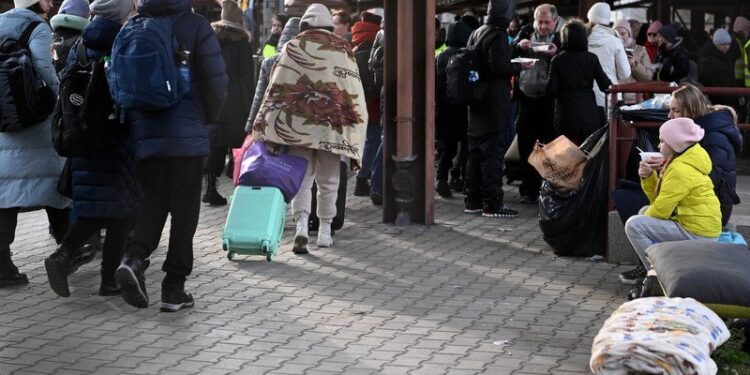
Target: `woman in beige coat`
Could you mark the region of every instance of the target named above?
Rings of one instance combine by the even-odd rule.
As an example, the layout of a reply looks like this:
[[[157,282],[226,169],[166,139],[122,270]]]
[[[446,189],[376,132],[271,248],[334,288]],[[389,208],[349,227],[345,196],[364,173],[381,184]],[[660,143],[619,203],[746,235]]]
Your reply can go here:
[[[620,81],[621,84],[637,82],[645,82],[653,80],[654,70],[651,65],[651,62],[645,47],[636,44],[632,32],[629,22],[623,19],[615,22],[613,28],[617,33],[622,41],[625,48],[631,70],[631,75],[627,78]],[[628,104],[635,103],[636,99],[635,94],[625,94],[624,101]]]

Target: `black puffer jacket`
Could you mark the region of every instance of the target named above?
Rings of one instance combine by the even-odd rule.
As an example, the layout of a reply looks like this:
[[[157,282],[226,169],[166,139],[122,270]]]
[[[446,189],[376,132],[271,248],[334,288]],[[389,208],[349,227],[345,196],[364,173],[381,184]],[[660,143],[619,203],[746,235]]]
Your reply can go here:
[[[254,86],[253,78],[254,64],[252,56],[252,47],[250,43],[250,34],[244,29],[218,22],[214,22],[212,26],[217,35],[221,49],[221,53],[226,65],[226,69],[229,79],[228,94],[217,120],[208,125],[210,147],[217,148],[238,148],[242,145],[244,138],[244,127],[250,111]]]
[[[682,79],[687,78],[690,72],[690,60],[686,51],[682,45],[683,43],[681,39],[668,49],[661,46],[659,49],[659,61],[662,65],[661,69],[657,72],[657,79],[661,81],[670,82],[680,82]]]
[[[517,63],[511,63],[511,51],[506,30],[515,11],[515,4],[513,0],[491,0],[488,9],[488,18],[484,25],[472,33],[467,45],[478,48],[481,52],[484,75],[488,83],[487,91],[482,103],[469,107],[469,120],[468,135],[476,137],[480,137],[492,133],[508,131],[509,127],[510,95],[511,85],[510,81],[511,77],[520,73],[521,65]]]

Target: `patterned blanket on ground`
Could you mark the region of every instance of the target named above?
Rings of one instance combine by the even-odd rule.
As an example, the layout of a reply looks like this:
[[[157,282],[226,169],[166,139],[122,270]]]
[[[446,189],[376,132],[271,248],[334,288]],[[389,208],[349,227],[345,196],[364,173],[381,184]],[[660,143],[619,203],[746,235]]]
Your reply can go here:
[[[643,298],[628,302],[619,307],[605,323],[593,341],[590,367],[595,374],[624,375],[635,372],[643,372],[653,374],[682,375],[693,374],[716,374],[717,366],[710,357],[711,352],[730,338],[729,331],[725,324],[715,313],[691,298],[675,298],[658,297],[654,298]]]
[[[357,66],[348,42],[326,31],[313,29],[300,34],[285,45],[274,68],[258,115],[253,126],[253,137],[257,140],[287,145],[323,150],[355,159],[361,160],[368,118],[364,93]]]

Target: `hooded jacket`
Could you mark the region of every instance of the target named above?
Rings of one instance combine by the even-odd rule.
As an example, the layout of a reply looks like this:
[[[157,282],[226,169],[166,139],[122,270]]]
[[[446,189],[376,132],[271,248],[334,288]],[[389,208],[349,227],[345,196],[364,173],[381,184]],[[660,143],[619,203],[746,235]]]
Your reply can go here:
[[[73,206],[77,216],[89,218],[131,218],[136,216],[138,207],[143,197],[142,191],[137,181],[134,150],[133,144],[128,135],[124,125],[121,134],[113,140],[109,146],[92,158],[72,158],[72,178]],[[91,61],[109,55],[116,36],[122,25],[116,22],[97,16],[84,29],[81,36],[83,47],[78,48],[86,48],[86,56]],[[77,54],[77,49],[73,48],[67,63],[72,65]]]
[[[53,147],[51,140],[51,120],[49,119],[14,133],[0,133],[0,208],[19,207],[41,207],[48,206],[60,208],[68,207],[71,201],[57,192],[57,183],[64,164],[64,159],[58,156]],[[33,69],[57,95],[59,83],[54,69],[50,50],[51,40],[50,28],[39,15],[28,9],[16,8],[0,14],[0,45],[9,39],[18,39],[29,24],[34,21],[42,22],[32,32],[29,42]]]
[[[208,122],[216,120],[227,91],[228,79],[219,44],[215,34],[209,23],[202,17],[191,12],[191,0],[141,0],[137,13],[155,16],[169,16],[182,15],[173,23],[173,32],[179,44],[191,52],[190,66],[191,70],[191,89],[181,101],[170,108],[162,111],[132,111],[126,113],[126,118],[131,125],[131,138],[135,144],[137,161],[155,157],[183,157],[206,156],[209,151],[209,147],[206,126]]]
[[[375,24],[371,22],[361,21],[355,23],[352,27],[352,43],[354,47],[354,54],[364,90],[367,103],[369,121],[379,123],[380,119],[380,97],[378,88],[374,84],[373,72],[369,67],[369,59],[376,36],[380,28],[379,24]]]
[[[699,236],[713,238],[718,237],[721,232],[721,215],[719,202],[715,194],[709,174],[712,168],[711,160],[705,149],[699,144],[695,144],[671,161],[663,172],[659,182],[656,171],[641,181],[642,188],[651,203],[644,215],[659,219],[676,221],[686,230],[692,234]]]
[[[227,96],[217,120],[208,125],[210,144],[212,148],[240,148],[244,139],[244,128],[252,105],[254,62],[252,55],[252,47],[250,43],[250,34],[244,28],[221,22],[214,22],[212,26],[218,38],[229,81]]]
[[[564,135],[573,140],[582,141],[604,124],[596,104],[594,93],[591,87],[593,83],[602,91],[606,90],[611,83],[602,68],[596,55],[588,51],[586,33],[584,24],[578,23],[567,27],[560,52],[552,58],[550,66],[550,76],[546,89],[548,95],[556,98],[554,124],[557,133]]]
[[[741,151],[743,143],[743,138],[736,124],[733,116],[729,109],[724,109],[720,106],[716,106],[713,111],[701,117],[695,119],[695,123],[702,127],[705,131],[704,138],[700,143],[709,155],[713,166],[713,170],[711,174],[712,180],[716,186],[722,177],[731,187],[736,189],[736,154]]]
[[[54,62],[55,69],[59,74],[65,66],[67,61],[69,52],[74,43],[78,40],[84,27],[89,23],[89,20],[72,14],[57,14],[50,19],[50,24],[53,30],[52,35],[52,47],[55,52],[55,58]]]
[[[449,104],[446,93],[447,87],[447,77],[446,70],[448,62],[460,49],[465,47],[468,40],[472,32],[470,26],[461,21],[449,24],[446,30],[446,48],[440,55],[436,56],[436,79],[435,83],[436,105],[436,133],[437,139],[445,140],[465,138],[468,121],[468,116],[467,107],[463,106],[456,107]]]
[[[484,76],[487,80],[487,89],[483,102],[469,107],[469,120],[468,135],[476,137],[480,137],[493,133],[509,131],[510,91],[511,87],[510,82],[511,77],[520,73],[522,65],[510,62],[512,52],[509,44],[506,30],[515,11],[515,2],[511,0],[491,0],[488,7],[488,17],[484,25],[474,31],[467,42],[467,46],[478,48],[480,52]]]
[[[278,54],[263,60],[261,66],[251,108],[245,126],[245,132],[249,133],[252,132],[252,127],[263,100],[263,97],[267,88],[272,68],[278,59]],[[290,40],[299,34],[300,17],[292,17],[287,21],[279,39],[277,46],[277,52],[281,52],[285,44]]]
[[[532,50],[525,51],[519,47],[519,41],[527,39],[535,43],[551,43],[556,45],[559,49],[561,45],[560,38],[560,31],[565,21],[560,17],[557,18],[555,29],[549,35],[543,36],[538,35],[532,24],[523,26],[512,43],[514,58],[519,56],[539,59],[531,69],[522,70],[518,79],[519,89],[527,96],[535,98],[543,97],[545,95],[547,82],[549,78],[549,66],[552,56],[541,52],[535,52]]]
[[[588,50],[597,56],[602,67],[612,84],[616,84],[631,76],[631,71],[625,50],[622,42],[619,38],[614,30],[608,27],[597,24],[591,30],[588,39]],[[594,89],[597,105],[601,107],[605,107],[605,94],[594,84]]]

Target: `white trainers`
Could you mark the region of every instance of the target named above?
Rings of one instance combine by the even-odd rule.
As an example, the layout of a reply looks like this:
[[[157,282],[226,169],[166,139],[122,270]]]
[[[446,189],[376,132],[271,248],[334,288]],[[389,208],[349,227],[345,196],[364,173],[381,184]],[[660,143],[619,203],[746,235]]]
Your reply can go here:
[[[319,225],[317,241],[316,246],[326,248],[331,247],[333,243],[331,231],[331,221],[321,221]]]
[[[294,242],[292,250],[295,254],[307,254],[308,252],[307,246],[308,240],[308,216],[301,216],[296,219],[296,230]]]

